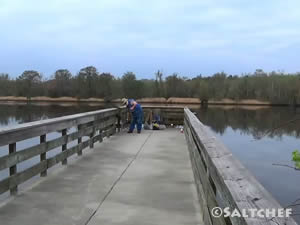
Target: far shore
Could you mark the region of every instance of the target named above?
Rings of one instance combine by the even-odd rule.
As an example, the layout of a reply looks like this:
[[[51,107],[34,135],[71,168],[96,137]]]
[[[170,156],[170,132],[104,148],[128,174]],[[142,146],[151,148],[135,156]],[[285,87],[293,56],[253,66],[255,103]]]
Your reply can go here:
[[[93,98],[81,99],[73,97],[63,97],[55,98],[40,96],[42,97],[32,97],[29,101],[26,97],[6,96],[0,96],[0,102],[47,102],[72,103],[100,103],[104,104],[108,103],[117,104],[121,103],[121,99],[116,99],[109,101],[104,100],[106,99],[98,98]],[[208,100],[207,103],[209,105],[227,105],[232,106],[236,105],[247,106],[288,106],[291,104],[285,103],[271,103],[271,102],[252,99],[239,100],[225,99],[220,100]],[[167,99],[165,98],[147,98],[137,99],[138,102],[142,104],[157,104],[162,105],[160,104],[169,105],[201,105],[201,100],[198,98],[180,98],[172,97]]]

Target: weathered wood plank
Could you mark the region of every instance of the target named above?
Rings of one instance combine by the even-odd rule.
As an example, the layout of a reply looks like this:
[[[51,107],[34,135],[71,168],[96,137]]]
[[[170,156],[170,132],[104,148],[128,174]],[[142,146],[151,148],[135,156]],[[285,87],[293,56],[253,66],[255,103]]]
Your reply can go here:
[[[0,182],[0,194],[12,189],[22,183],[26,181],[36,175],[47,169],[47,161],[45,160],[41,162],[21,172],[15,174],[1,181]]]
[[[82,141],[82,137],[78,137],[77,144],[78,142],[78,146]],[[81,156],[82,154],[82,149],[79,149],[78,154],[78,156]],[[78,131],[79,133],[82,128],[82,125],[78,125]]]
[[[50,119],[33,122],[18,125],[14,127],[6,128],[0,130],[0,146],[6,145],[23,140],[34,137],[40,136],[41,134],[45,134],[59,130],[62,130],[71,127],[97,120],[112,116],[116,116],[117,112],[117,108],[110,108],[112,109],[107,109],[96,111],[77,114],[73,115]]]
[[[9,169],[9,175],[12,176],[16,174],[17,172],[17,165],[11,165]],[[16,153],[16,143],[11,143],[13,144],[9,144],[9,155],[11,155],[15,153]],[[16,195],[18,190],[17,187],[17,185],[13,186],[10,186],[10,191],[11,195]]]
[[[7,178],[5,179],[0,181],[0,194],[4,193],[9,190],[9,179]]]
[[[40,160],[41,162],[46,160],[46,152],[44,152],[40,154]],[[40,137],[40,143],[42,144],[46,142],[46,134],[42,135]],[[47,170],[45,170],[41,172],[40,176],[43,177],[47,176]],[[47,152],[47,147],[46,150]]]
[[[159,105],[157,106],[142,106],[143,110],[151,109],[166,110],[182,110],[182,111],[184,110],[184,106],[170,106],[172,105],[164,106]]]
[[[62,152],[67,150],[67,143],[65,144],[63,144],[62,147]],[[62,132],[61,131],[63,137],[67,135],[67,129],[63,129]],[[66,158],[62,161],[62,165],[66,165],[67,163],[67,158]]]
[[[126,107],[124,106],[125,107],[121,107],[117,110],[119,110],[120,120],[120,128],[121,128],[120,130],[124,129],[124,128],[126,124],[128,115],[128,111]]]
[[[17,152],[14,152],[8,155],[1,157],[0,158],[0,170],[2,170],[12,166],[29,159],[40,154],[43,154],[51,150],[66,144],[84,136],[88,136],[93,130],[95,128],[91,127],[87,127],[84,129],[82,129],[67,135],[54,139],[50,141],[44,142],[38,145],[27,148]],[[96,130],[97,129],[107,129],[107,127],[111,125],[115,122],[115,118],[109,118],[109,119],[99,124],[95,125]]]
[[[92,141],[93,143],[99,140],[102,136],[102,134],[99,134],[77,145],[72,147],[72,148],[67,149],[64,151],[51,158],[47,159],[47,168],[49,168],[62,161],[66,159],[76,153],[83,150],[89,146]],[[104,128],[105,132],[107,132],[107,129],[112,126],[111,125],[109,126]]]
[[[51,168],[52,167],[58,163],[62,162],[67,159],[67,158],[71,156],[79,151],[80,151],[86,148],[89,144],[91,140],[90,139],[83,142],[78,145],[77,145],[65,150],[51,158],[47,159],[47,168]]]
[[[46,143],[42,143],[42,144],[28,148],[26,150],[15,152],[9,155],[4,156],[0,158],[0,170],[2,170],[12,166],[16,164],[31,158],[35,156],[43,153],[46,152]]]
[[[195,182],[197,190],[199,203],[200,203],[203,217],[202,218],[204,222],[204,224],[211,225],[212,225],[212,222],[210,217],[210,213],[208,210],[207,202],[205,197],[206,195],[203,189],[203,186],[201,182],[201,173],[197,167],[202,165],[198,165],[199,162],[197,162],[195,154],[195,148],[196,148],[195,144],[192,139],[190,129],[185,129],[185,136],[187,141],[189,153],[190,153],[191,162],[195,180]]]
[[[157,114],[160,116],[160,120],[165,124],[167,125],[172,124],[177,125],[181,125],[183,124],[184,112],[183,108],[178,108],[168,107],[164,108],[150,107],[143,107],[144,114],[145,116],[145,120],[149,120],[149,117],[153,115]]]
[[[0,158],[0,170],[7,168],[10,168],[10,176],[1,181],[0,182],[0,194],[10,190],[11,194],[17,194],[17,186],[34,176],[40,173],[41,176],[47,176],[47,168],[49,168],[60,162],[64,165],[67,163],[67,158],[76,153],[81,154],[83,149],[87,148],[88,146],[93,147],[93,142],[103,139],[103,133],[109,136],[115,132],[116,128],[115,124],[118,111],[117,109],[108,109],[94,112],[91,112],[42,121],[24,124],[8,130],[4,130],[0,131],[0,145],[9,144],[9,154]],[[24,140],[36,136],[40,136],[40,144],[16,152],[16,141]],[[40,155],[41,162],[21,172],[17,173],[17,164],[38,155]],[[62,136],[53,140],[46,142],[46,133],[60,130]],[[62,147],[62,152],[49,159],[46,158],[46,152],[58,147]],[[78,145],[68,149],[66,144],[77,139]],[[78,130],[70,134],[67,134],[67,129],[75,126],[78,126]],[[82,136],[90,136],[89,140],[82,142]],[[101,131],[98,135],[94,136],[97,130]],[[14,142],[9,141],[14,140]]]
[[[197,118],[196,116],[187,109],[185,109],[185,133],[189,148],[191,160],[197,188],[200,201],[208,202],[206,206],[204,202],[201,205],[209,210],[204,209],[204,214],[210,213],[210,211],[217,203],[221,206],[228,206],[231,210],[238,209],[239,211],[253,209],[276,209],[283,208],[271,195],[237,159],[232,154],[224,145],[223,143],[213,136]],[[275,223],[272,221],[257,217],[254,218],[230,217],[231,223],[235,225],[239,224],[243,225],[248,224],[253,224],[257,225],[264,224],[270,225]],[[288,224],[297,224],[291,217],[289,218],[276,218],[272,219],[279,225]],[[212,225],[217,223],[211,215]],[[211,198],[215,192],[218,198],[214,199]],[[207,196],[205,201],[202,195]],[[209,220],[206,224],[210,224]]]
[[[90,136],[90,139],[94,137],[95,133],[95,129],[96,130],[92,124],[93,127],[92,132],[91,131],[89,138]],[[89,147],[92,148],[94,147],[94,143],[95,142],[91,141]]]
[[[199,153],[194,141],[191,133],[189,129],[186,129],[186,130],[185,134],[189,144],[188,145],[188,150],[189,148],[191,158],[194,175],[196,182],[198,193],[198,195],[201,207],[203,210],[203,219],[205,222],[205,224],[209,224],[220,225],[225,224],[225,221],[223,217],[211,217],[210,213],[213,207],[217,207],[218,206],[213,188],[210,184],[209,178],[201,161]]]

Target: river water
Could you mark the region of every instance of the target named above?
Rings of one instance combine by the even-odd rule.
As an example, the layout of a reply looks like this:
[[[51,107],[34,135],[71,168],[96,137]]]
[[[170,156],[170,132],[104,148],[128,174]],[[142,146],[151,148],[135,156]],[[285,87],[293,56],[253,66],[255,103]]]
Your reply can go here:
[[[286,206],[300,198],[300,170],[296,170],[287,166],[294,166],[292,159],[292,152],[297,149],[300,149],[300,109],[296,110],[288,107],[251,107],[212,106],[205,108],[200,108],[194,109],[198,117],[216,136],[220,138],[233,153],[252,173],[267,190],[284,206]],[[56,104],[24,104],[11,102],[11,103],[0,103],[0,129],[5,127],[27,122],[73,114],[82,112],[91,111],[112,107],[112,105],[90,104],[76,104],[72,103]],[[0,180],[7,176],[8,171],[0,171]],[[293,210],[294,213],[300,213],[300,207],[295,206]],[[21,166],[23,169],[30,166],[30,162]],[[300,225],[300,220],[299,216],[294,217]],[[52,138],[59,136],[52,133]],[[0,156],[8,153],[5,153],[0,151]],[[26,142],[21,145],[26,146]]]

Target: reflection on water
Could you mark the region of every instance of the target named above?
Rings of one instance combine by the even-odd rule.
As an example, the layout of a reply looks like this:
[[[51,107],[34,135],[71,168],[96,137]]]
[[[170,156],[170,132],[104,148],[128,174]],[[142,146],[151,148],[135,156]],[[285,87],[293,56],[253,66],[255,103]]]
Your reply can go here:
[[[100,103],[96,104],[92,104],[82,103],[78,104],[74,103],[63,103],[59,104],[59,103],[55,104],[45,103],[30,103],[32,104],[9,102],[11,103],[0,103],[0,127],[10,126],[18,124],[23,123],[44,119],[58,117],[78,113],[97,110],[110,107],[113,107],[113,105],[105,105]]]
[[[200,119],[203,123],[208,125],[214,132],[221,134],[221,135],[225,133],[226,128],[230,127],[234,130],[238,130],[246,135],[251,135],[255,139],[257,139],[264,136],[268,136],[272,138],[279,138],[283,136],[283,135],[287,135],[296,137],[300,137],[300,109],[297,110],[285,107],[272,107],[257,109],[255,110],[250,107],[244,108],[233,107],[228,108],[224,107],[209,107],[207,108],[202,108],[199,110],[197,112]]]
[[[296,149],[300,149],[300,112],[289,108],[278,107],[257,109],[257,108],[210,107],[197,110],[197,116],[212,132],[222,140],[225,144],[242,162],[274,197],[284,206],[286,206],[300,198],[300,171],[292,168],[296,165],[293,159],[293,153]],[[300,206],[293,207],[293,213],[300,214]],[[295,216],[296,221],[300,224],[300,216]],[[296,203],[300,204],[300,200]]]

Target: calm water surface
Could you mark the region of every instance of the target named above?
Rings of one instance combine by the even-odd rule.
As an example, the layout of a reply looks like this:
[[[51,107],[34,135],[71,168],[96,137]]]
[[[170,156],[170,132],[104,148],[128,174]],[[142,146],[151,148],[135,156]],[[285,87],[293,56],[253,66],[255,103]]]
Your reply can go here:
[[[284,107],[265,108],[251,107],[244,108],[238,107],[209,107],[195,109],[195,111],[202,122],[218,137],[222,140],[225,144],[234,154],[252,173],[261,183],[283,206],[287,206],[294,201],[300,198],[300,171],[295,170],[285,166],[278,166],[273,163],[293,166],[292,157],[292,152],[297,149],[300,149],[300,109],[294,110],[290,108]],[[60,116],[112,107],[112,105],[88,104],[29,104],[31,105],[14,103],[6,104],[1,103],[0,106],[0,128],[42,119],[52,118]],[[34,161],[39,162],[38,158],[29,160],[18,166],[18,170],[20,171],[31,166]],[[34,143],[38,143],[38,139],[34,140],[28,140],[17,145],[17,148],[21,149]],[[7,176],[8,171],[0,171],[0,180]],[[60,136],[54,133],[47,136],[48,140]],[[294,207],[294,213],[300,213],[300,207]],[[289,123],[286,122],[299,118],[299,120]],[[0,156],[7,153],[4,151],[0,151]],[[295,219],[300,223],[300,219],[298,215]],[[46,154],[57,154],[54,151]]]

